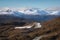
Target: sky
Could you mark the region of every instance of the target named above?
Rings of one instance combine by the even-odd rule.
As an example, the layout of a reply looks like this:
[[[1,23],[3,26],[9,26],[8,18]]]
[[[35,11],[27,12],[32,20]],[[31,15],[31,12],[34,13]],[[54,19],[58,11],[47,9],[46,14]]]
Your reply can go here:
[[[52,7],[60,7],[60,0],[0,0],[0,7],[4,7],[15,8],[43,8],[41,9]]]

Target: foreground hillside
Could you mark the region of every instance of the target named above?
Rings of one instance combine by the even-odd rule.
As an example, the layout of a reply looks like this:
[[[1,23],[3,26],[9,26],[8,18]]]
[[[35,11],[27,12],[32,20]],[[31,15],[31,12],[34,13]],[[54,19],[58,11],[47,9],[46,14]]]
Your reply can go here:
[[[0,40],[56,40],[60,40],[60,17],[58,18],[54,18],[56,19],[51,20],[41,23],[42,27],[37,29],[33,28],[25,29],[13,29],[16,27],[12,25],[8,25],[0,26]],[[38,38],[39,38],[40,39],[38,39]]]
[[[37,31],[38,36],[42,36],[41,39],[42,40],[60,40],[60,17],[46,22],[44,23],[42,23],[42,27],[43,28],[39,29],[39,31]]]

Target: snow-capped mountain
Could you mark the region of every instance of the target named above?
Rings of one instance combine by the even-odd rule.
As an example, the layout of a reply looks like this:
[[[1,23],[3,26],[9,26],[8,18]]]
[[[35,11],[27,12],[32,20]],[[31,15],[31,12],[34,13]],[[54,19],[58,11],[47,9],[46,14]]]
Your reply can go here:
[[[21,9],[12,9],[12,8],[8,8],[8,9],[6,9],[6,10],[4,9],[4,10],[2,10],[0,9],[0,18],[1,20],[0,20],[1,22],[4,22],[9,20],[10,21],[10,20],[14,20],[14,19],[16,20],[19,19],[20,20],[22,18],[22,19],[28,20],[28,21],[36,21],[36,22],[42,22],[42,21],[46,21],[58,17],[58,15],[60,15],[60,11],[52,11],[52,12],[46,11],[46,10],[43,10],[38,8],[27,8],[22,10]],[[18,18],[16,19],[16,18]],[[4,19],[2,20],[2,19]]]
[[[48,14],[50,15],[60,15],[60,7],[54,7],[50,8],[46,8],[45,10],[51,13]]]
[[[19,10],[17,11],[21,12],[25,14],[32,15],[44,15],[48,14],[48,12],[44,10],[36,8],[29,8],[22,10],[23,11]]]
[[[60,15],[60,11],[54,11],[49,14],[51,15]]]
[[[18,15],[22,14],[20,13],[27,15],[59,15],[60,13],[60,11],[58,10],[53,11],[51,10],[52,11],[47,10],[43,10],[38,8],[31,8],[19,9],[7,8],[4,8],[0,9],[0,15],[3,14],[12,14],[16,15],[14,14]],[[16,13],[17,13],[18,14],[16,14]]]

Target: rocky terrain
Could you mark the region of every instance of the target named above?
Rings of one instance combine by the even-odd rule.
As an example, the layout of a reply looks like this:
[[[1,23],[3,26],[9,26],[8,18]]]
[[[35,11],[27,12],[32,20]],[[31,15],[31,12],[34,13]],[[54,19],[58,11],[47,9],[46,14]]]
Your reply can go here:
[[[7,25],[3,24],[5,25],[0,25],[0,40],[60,40],[60,17],[56,18],[55,19],[44,22],[41,23],[42,27],[40,28],[35,29],[37,28],[33,28],[34,26],[32,28],[26,29],[15,29],[15,26],[18,26],[16,25]],[[29,23],[25,24],[22,23],[22,24],[19,25],[19,26],[21,25],[24,24],[22,25],[27,25]]]

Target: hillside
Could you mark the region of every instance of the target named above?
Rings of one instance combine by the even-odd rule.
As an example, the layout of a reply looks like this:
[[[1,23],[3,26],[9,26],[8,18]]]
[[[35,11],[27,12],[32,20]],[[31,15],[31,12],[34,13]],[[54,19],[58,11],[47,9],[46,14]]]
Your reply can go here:
[[[11,25],[0,26],[0,40],[32,40],[35,39],[36,37],[41,37],[40,40],[60,40],[60,17],[59,18],[56,18],[52,20],[50,20],[46,22],[41,23],[42,26],[41,28],[35,29],[35,28],[30,28],[30,29],[14,29],[14,26]],[[41,37],[42,36],[42,37]]]
[[[56,18],[52,20],[49,20],[50,21],[44,22],[44,23],[41,23],[42,27],[41,29],[39,29],[29,34],[31,36],[33,35],[34,38],[34,35],[35,35],[35,37],[37,36],[37,37],[41,37],[40,40],[60,40],[60,17],[59,18]],[[31,35],[31,34],[33,34]],[[42,36],[42,37],[41,36]]]

